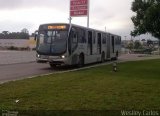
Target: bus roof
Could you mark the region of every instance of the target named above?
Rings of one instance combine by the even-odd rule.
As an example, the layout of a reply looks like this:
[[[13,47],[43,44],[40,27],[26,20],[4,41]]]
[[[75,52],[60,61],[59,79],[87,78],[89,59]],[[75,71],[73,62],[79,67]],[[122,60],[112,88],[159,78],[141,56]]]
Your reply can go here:
[[[79,27],[85,29],[99,32],[103,33],[107,33],[111,35],[121,37],[119,35],[113,34],[109,32],[104,32],[106,31],[99,30],[92,28],[90,28],[78,25],[74,24],[70,24],[72,25],[71,26]],[[55,25],[65,25],[69,27],[70,25],[69,23],[49,23],[45,24],[41,24],[39,27],[40,30],[40,27],[44,26]]]

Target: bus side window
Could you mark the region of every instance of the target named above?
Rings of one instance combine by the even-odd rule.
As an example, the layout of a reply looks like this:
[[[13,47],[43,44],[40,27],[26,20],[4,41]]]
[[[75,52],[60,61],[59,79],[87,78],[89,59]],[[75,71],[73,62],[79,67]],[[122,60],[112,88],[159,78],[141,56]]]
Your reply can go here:
[[[75,32],[73,32],[73,37],[72,41],[73,43],[77,43],[77,33]]]
[[[78,42],[81,43],[86,43],[85,32],[83,29],[79,29],[78,32]]]
[[[106,44],[106,34],[103,33],[102,35],[103,37],[102,43],[105,44]]]
[[[82,42],[85,43],[86,43],[86,34],[85,30],[82,30]]]
[[[74,52],[78,45],[78,34],[76,30],[76,29],[73,28],[72,33],[71,31],[71,36],[72,42],[71,40],[72,44],[71,42],[71,48],[72,50],[70,51]]]

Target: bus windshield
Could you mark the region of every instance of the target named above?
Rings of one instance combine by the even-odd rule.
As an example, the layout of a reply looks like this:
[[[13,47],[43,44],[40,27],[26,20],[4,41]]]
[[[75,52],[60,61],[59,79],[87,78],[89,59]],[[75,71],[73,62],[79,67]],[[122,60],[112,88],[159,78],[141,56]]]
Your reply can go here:
[[[67,31],[57,30],[48,30],[46,31],[40,31],[38,35],[40,36],[38,36],[37,47],[37,51],[40,53],[45,54],[49,54],[53,55],[62,54],[66,51],[67,41],[68,34]]]

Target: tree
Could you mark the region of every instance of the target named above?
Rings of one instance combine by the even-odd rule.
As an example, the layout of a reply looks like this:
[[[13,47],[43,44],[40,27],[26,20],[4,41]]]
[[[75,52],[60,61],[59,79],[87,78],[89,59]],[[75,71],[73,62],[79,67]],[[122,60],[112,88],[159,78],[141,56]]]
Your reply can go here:
[[[3,31],[2,33],[3,37],[2,35],[3,39],[7,39],[8,38],[10,33],[8,32],[10,31]]]
[[[29,34],[29,33],[28,29],[24,28],[20,31],[23,33]]]
[[[19,34],[20,38],[26,39],[29,39],[29,33],[28,29],[24,28],[21,30],[20,36]]]
[[[2,34],[7,35],[9,34],[9,31],[3,31]]]
[[[127,46],[128,49],[131,50],[132,50],[134,46],[133,42],[130,42]]]
[[[142,45],[138,40],[136,41],[135,41],[134,45],[134,49],[142,49]]]
[[[134,31],[131,32],[132,37],[133,36],[142,35],[140,34],[150,33],[155,37],[159,39],[160,39],[160,0],[135,0],[132,2],[132,6],[131,10],[136,13],[136,16],[134,16],[131,18],[133,23],[134,23]]]
[[[4,31],[1,33],[0,34],[0,39],[29,39],[29,33],[26,33],[29,31],[24,30],[24,32],[14,32]]]

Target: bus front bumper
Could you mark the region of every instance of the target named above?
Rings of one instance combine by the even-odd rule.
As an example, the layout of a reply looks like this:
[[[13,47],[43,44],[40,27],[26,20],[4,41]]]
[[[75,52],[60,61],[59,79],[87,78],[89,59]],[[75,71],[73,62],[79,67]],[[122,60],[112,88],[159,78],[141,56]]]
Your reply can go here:
[[[44,56],[46,57],[42,56],[38,56],[40,57],[36,57],[38,58],[36,59],[37,63],[49,63],[47,62],[57,65],[61,65],[68,64],[66,58],[61,58],[58,56]]]

